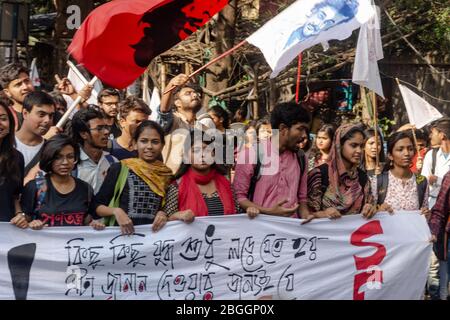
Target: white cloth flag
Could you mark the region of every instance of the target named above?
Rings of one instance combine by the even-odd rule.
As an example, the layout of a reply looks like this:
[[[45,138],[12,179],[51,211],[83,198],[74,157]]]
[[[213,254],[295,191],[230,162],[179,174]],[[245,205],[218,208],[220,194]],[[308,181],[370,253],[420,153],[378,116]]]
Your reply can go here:
[[[384,98],[384,95],[378,67],[378,61],[384,58],[380,30],[380,18],[378,10],[374,9],[376,13],[368,22],[361,26],[359,34],[354,67],[353,74],[353,82],[373,91],[380,96]]]
[[[343,40],[351,36],[352,31],[364,24],[375,14],[375,12],[369,0],[298,0],[292,4],[282,12],[249,37],[247,41],[259,48],[273,71],[271,77],[275,77],[301,52],[317,44],[335,39],[339,40]]]
[[[41,85],[41,83],[39,75],[37,68],[36,61],[38,59],[34,58],[32,61],[30,69],[30,78],[34,87],[40,87]]]
[[[71,82],[77,92],[81,90],[88,82],[88,80],[82,75],[80,71],[77,72],[70,68],[67,77]],[[88,104],[93,104],[97,105],[98,103],[97,98],[99,93],[102,89],[102,85],[100,81],[96,81],[93,88],[91,96],[87,101]],[[66,101],[73,100],[69,97],[68,96],[68,100],[65,95]],[[73,69],[77,67],[73,65]],[[72,103],[68,103],[69,106]]]
[[[148,89],[146,93],[148,95],[147,99],[149,99],[149,104],[151,111],[152,112],[150,118],[151,120],[156,121],[156,120],[158,116],[157,110],[161,103],[159,91],[157,87],[155,86],[153,90],[152,95],[150,99],[149,98],[150,96]]]
[[[403,85],[399,84],[400,91],[402,95],[407,111],[408,116],[410,123],[419,129],[430,123],[443,117],[443,115],[434,107],[421,97]]]
[[[99,232],[87,227],[52,227],[37,231],[20,229],[8,223],[0,223],[0,299],[46,299],[50,300],[69,299],[153,299],[176,300],[242,299],[255,300],[267,295],[277,299],[366,300],[421,299],[427,278],[432,247],[429,228],[423,215],[417,211],[378,214],[369,221],[358,215],[345,216],[338,220],[318,219],[302,226],[298,219],[260,215],[251,221],[246,215],[239,215],[196,218],[190,225],[179,221],[170,222],[157,233],[152,232],[150,225],[136,226],[134,236],[122,236],[117,226]],[[74,223],[69,218],[65,223]]]

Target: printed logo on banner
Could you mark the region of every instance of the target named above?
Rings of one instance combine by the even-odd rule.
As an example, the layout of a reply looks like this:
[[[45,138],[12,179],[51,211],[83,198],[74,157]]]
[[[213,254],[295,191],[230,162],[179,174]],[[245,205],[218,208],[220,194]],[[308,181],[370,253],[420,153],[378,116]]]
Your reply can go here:
[[[36,249],[36,243],[30,243],[19,246],[13,248],[9,250],[7,254],[8,266],[10,271],[13,289],[16,300],[26,300],[28,291],[30,276],[30,271],[34,260]]]
[[[378,267],[386,256],[386,249],[384,245],[374,242],[364,242],[364,240],[375,235],[383,234],[383,230],[380,221],[376,220],[365,224],[356,230],[351,236],[351,244],[355,246],[362,247],[369,246],[377,249],[373,255],[366,257],[359,257],[354,255],[355,264],[358,271],[364,271],[355,275],[353,297],[354,300],[364,300],[365,296],[364,291],[360,292],[361,287],[365,284],[367,284],[367,289],[381,289],[381,285],[383,282],[383,271]]]

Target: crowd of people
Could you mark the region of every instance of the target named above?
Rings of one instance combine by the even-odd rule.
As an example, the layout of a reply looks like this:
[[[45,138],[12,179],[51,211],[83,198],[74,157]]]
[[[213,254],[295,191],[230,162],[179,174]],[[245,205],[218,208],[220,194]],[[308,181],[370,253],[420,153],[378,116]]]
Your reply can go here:
[[[87,86],[77,93],[68,79],[57,78],[54,92],[37,91],[32,85],[27,68],[14,62],[0,68],[0,182],[0,221],[9,222],[20,228],[40,229],[57,226],[90,226],[98,231],[110,226],[118,226],[123,234],[133,234],[135,225],[151,225],[154,232],[163,228],[167,221],[179,220],[191,224],[197,217],[246,213],[251,220],[260,214],[303,219],[302,224],[318,218],[338,219],[345,215],[360,214],[369,220],[380,212],[419,211],[428,219],[434,248],[427,291],[432,299],[448,299],[448,243],[450,200],[450,118],[443,118],[430,125],[429,131],[406,128],[384,137],[382,132],[359,123],[346,123],[337,128],[330,124],[324,124],[312,140],[309,130],[311,119],[309,111],[294,103],[279,103],[272,111],[269,118],[249,121],[244,107],[232,114],[222,106],[214,106],[197,118],[202,106],[202,90],[182,74],[172,78],[157,110],[156,121],[149,120],[152,111],[144,101],[134,96],[124,97],[118,90],[107,88],[99,92],[97,105],[86,104],[93,88]],[[63,128],[55,126],[66,111],[67,103],[74,100],[81,95],[82,101]]]

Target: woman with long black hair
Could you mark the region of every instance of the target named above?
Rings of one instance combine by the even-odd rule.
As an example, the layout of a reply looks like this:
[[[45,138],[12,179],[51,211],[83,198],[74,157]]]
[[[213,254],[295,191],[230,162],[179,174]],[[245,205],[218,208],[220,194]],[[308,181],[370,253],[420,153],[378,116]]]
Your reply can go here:
[[[23,189],[24,169],[24,159],[21,153],[15,149],[15,140],[14,136],[15,130],[15,123],[13,114],[8,106],[8,102],[4,99],[0,99],[0,209],[0,222],[10,222],[21,228],[27,228],[28,224],[25,215],[22,211],[19,199]]]
[[[384,140],[379,129],[377,133],[377,138],[375,136],[375,129],[370,128],[365,130],[366,140],[365,142],[364,155],[362,159],[362,169],[365,170],[369,177],[370,176],[379,175],[383,171],[383,167],[385,163]],[[376,163],[377,151],[379,164],[377,168]]]
[[[309,170],[310,170],[327,162],[330,156],[335,131],[335,127],[330,124],[324,124],[318,131],[314,143],[313,147],[309,153]]]
[[[384,172],[375,179],[372,179],[372,191],[376,202],[380,207],[380,211],[387,211],[391,212],[401,210],[421,210],[427,217],[431,214],[428,208],[428,190],[427,179],[423,176],[414,174],[411,169],[412,160],[416,152],[411,134],[405,131],[394,133],[388,140],[388,162],[386,163]]]

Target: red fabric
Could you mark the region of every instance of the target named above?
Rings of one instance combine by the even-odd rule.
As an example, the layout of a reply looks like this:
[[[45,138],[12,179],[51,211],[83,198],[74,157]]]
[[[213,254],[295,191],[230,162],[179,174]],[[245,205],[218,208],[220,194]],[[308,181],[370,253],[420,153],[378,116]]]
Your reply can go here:
[[[153,58],[169,49],[179,42],[187,37],[207,22],[229,2],[227,0],[116,0],[100,6],[91,12],[75,35],[68,49],[70,55],[104,83],[115,88],[123,89],[135,81],[145,70]]]
[[[419,151],[419,153],[416,153],[413,158],[412,161],[411,168],[410,166],[411,171],[415,174],[420,174],[421,170],[418,170],[417,167],[417,163],[419,154],[421,154],[420,155],[422,159],[422,165],[423,163],[424,157],[428,150],[427,148],[423,148],[423,149]]]
[[[220,198],[224,207],[224,214],[227,215],[236,213],[236,209],[234,203],[233,195],[230,182],[222,175],[213,169],[208,175],[201,175],[195,172],[190,168],[183,176],[179,185],[178,204],[180,212],[189,209],[193,211],[196,216],[208,216],[208,209],[198,186],[199,185],[205,185],[213,181],[214,181]]]

